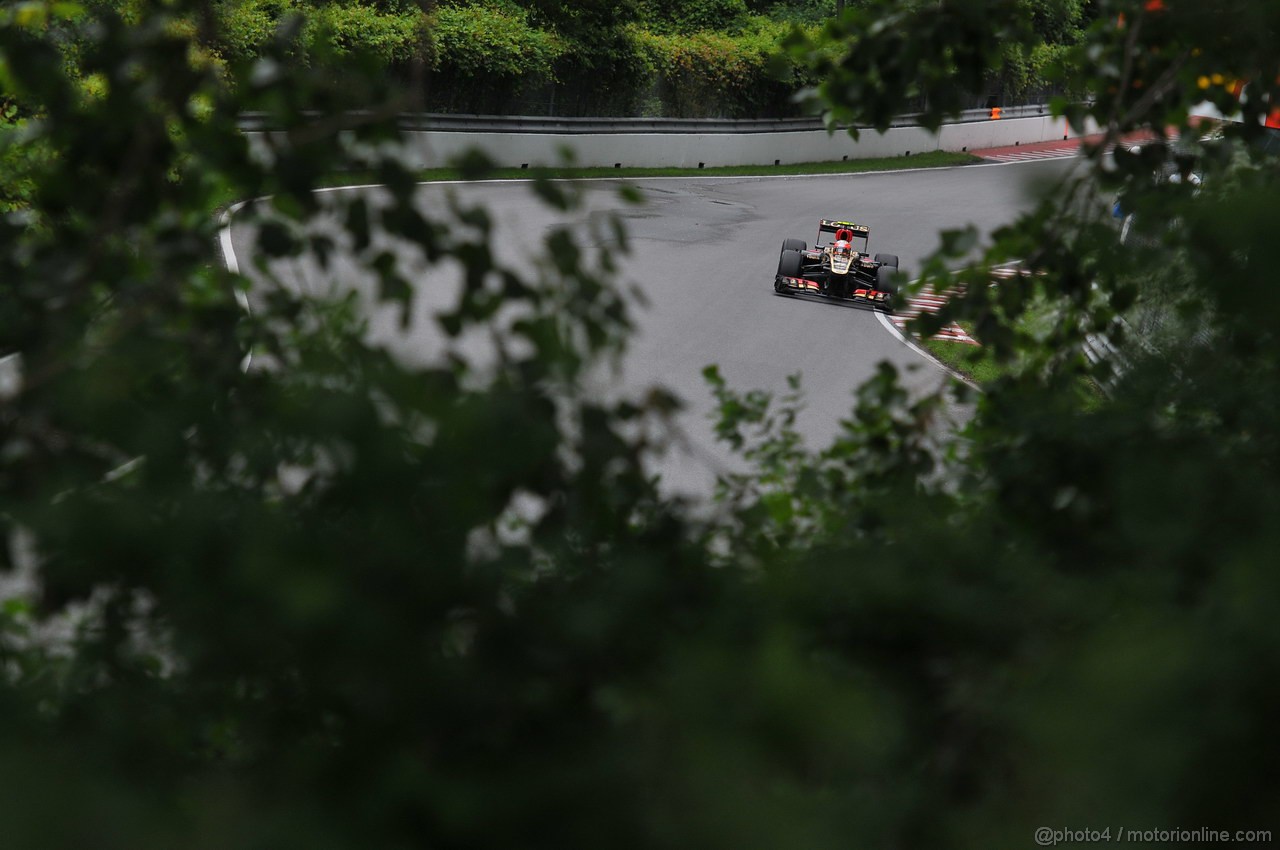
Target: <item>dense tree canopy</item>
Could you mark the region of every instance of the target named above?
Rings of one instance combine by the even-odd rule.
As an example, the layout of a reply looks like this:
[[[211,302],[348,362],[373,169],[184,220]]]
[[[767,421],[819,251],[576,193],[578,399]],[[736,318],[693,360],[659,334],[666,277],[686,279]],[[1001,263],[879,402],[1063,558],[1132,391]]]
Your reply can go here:
[[[755,118],[798,115],[791,96],[798,87],[814,82],[803,65],[779,49],[794,27],[811,34],[837,14],[832,0],[785,0],[747,3],[742,0],[629,0],[565,3],[542,0],[380,0],[210,0],[201,20],[189,16],[180,25],[195,35],[203,56],[215,65],[263,56],[283,27],[289,32],[287,55],[295,62],[321,62],[326,54],[364,54],[417,93],[428,111],[481,113]],[[989,98],[1040,96],[1047,86],[1046,70],[1066,46],[1078,42],[1080,29],[1091,13],[1079,0],[1019,0],[1015,13],[1028,22],[1034,36],[1028,43],[1008,42],[1000,68],[978,76],[967,96],[979,107]],[[85,0],[89,8],[118,12],[125,20],[137,22],[145,5],[137,0]],[[52,22],[52,30],[73,62],[79,52],[78,28]],[[866,8],[866,2],[850,3],[850,9]]]
[[[297,31],[277,30],[261,49],[215,62],[198,47],[217,37],[217,4],[138,1],[128,20],[107,8],[30,0],[0,8],[0,96],[9,112],[0,157],[22,159],[21,187],[7,174],[0,234],[0,514],[7,578],[30,585],[0,607],[0,747],[6,844],[18,847],[910,847],[1030,847],[1035,827],[1274,829],[1277,768],[1267,743],[1280,699],[1276,504],[1280,503],[1280,309],[1269,255],[1280,198],[1262,120],[1278,101],[1280,9],[1253,2],[1096,0],[1092,22],[1060,61],[1093,97],[1055,105],[1074,122],[1098,121],[1109,144],[1141,130],[1155,139],[1139,151],[1090,149],[1092,171],[996,234],[944,233],[927,276],[971,283],[942,319],[964,318],[1010,368],[985,390],[968,430],[938,441],[938,397],[908,397],[888,367],[865,385],[833,445],[806,451],[794,437],[794,397],[774,399],[707,374],[725,440],[741,449],[755,471],[723,479],[714,510],[689,511],[643,472],[678,401],[663,393],[604,405],[581,392],[583,371],[624,351],[633,304],[616,288],[611,258],[559,228],[547,234],[543,258],[518,270],[490,252],[485,209],[414,207],[411,176],[384,152],[406,92],[357,52],[294,62]],[[352,304],[276,293],[246,314],[217,251],[218,210],[234,199],[258,198],[263,256],[332,251],[331,237],[307,235],[321,178],[352,165],[377,171],[390,191],[385,209],[352,200],[340,215],[361,263],[378,272],[387,302],[406,305],[413,287],[374,233],[412,240],[429,263],[461,263],[467,284],[440,324],[447,336],[502,326],[496,360],[403,364],[366,340]],[[946,95],[1038,38],[1015,0],[952,0],[914,5],[869,1],[789,49],[824,80],[815,93],[835,118],[882,126],[907,92],[928,93],[932,123],[956,103]],[[280,128],[270,165],[252,157],[234,122],[242,110],[265,111]],[[1143,238],[1122,243],[1101,212],[1119,192]],[[1208,98],[1240,122],[1191,128],[1190,106]],[[1161,313],[1159,345],[1135,343],[1135,308]],[[1106,335],[1124,356],[1095,362],[1083,355],[1086,335]],[[986,267],[1014,258],[1029,274],[989,288]],[[537,182],[547,203],[572,210],[573,189]],[[947,271],[978,244],[983,258],[971,272]],[[1081,400],[1082,378],[1108,389],[1103,400]]]

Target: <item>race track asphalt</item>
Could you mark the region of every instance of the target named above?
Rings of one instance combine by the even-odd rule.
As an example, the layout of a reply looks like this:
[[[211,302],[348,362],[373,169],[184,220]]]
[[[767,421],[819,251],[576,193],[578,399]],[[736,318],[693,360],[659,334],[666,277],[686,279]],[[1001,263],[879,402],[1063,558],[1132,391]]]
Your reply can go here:
[[[638,327],[619,373],[601,369],[596,378],[601,393],[638,393],[657,383],[674,391],[688,406],[678,421],[685,445],[654,465],[669,491],[696,495],[709,493],[716,472],[741,467],[713,437],[710,422],[712,400],[701,374],[706,365],[716,363],[732,387],[782,392],[788,375],[801,373],[807,403],[799,423],[811,448],[828,443],[852,408],[854,390],[884,360],[896,365],[914,390],[928,390],[947,378],[937,367],[890,332],[871,310],[776,296],[770,287],[783,237],[813,240],[819,217],[844,218],[871,227],[871,250],[897,254],[909,276],[938,245],[938,231],[973,224],[986,234],[1029,206],[1073,166],[1070,159],[819,177],[717,178],[664,178],[633,181],[646,201],[636,208],[620,202],[615,181],[584,181],[588,214],[617,210],[627,223],[632,253],[622,262],[622,278],[642,290],[649,306],[633,311]],[[270,265],[285,284],[317,294],[354,288],[361,292],[372,336],[408,360],[429,361],[438,357],[444,343],[430,316],[452,300],[459,276],[455,267],[427,267],[414,252],[392,245],[418,287],[413,323],[404,331],[394,310],[376,305],[374,279],[342,251],[326,271],[308,258]],[[543,233],[563,219],[536,200],[521,181],[468,184],[423,184],[416,199],[425,213],[442,209],[449,195],[488,207],[496,222],[500,254],[510,262],[534,248]],[[244,216],[232,229],[231,240],[241,269],[254,276],[255,226]],[[379,190],[347,188],[340,193],[360,192],[376,199]],[[484,341],[471,340],[473,353],[480,353]]]

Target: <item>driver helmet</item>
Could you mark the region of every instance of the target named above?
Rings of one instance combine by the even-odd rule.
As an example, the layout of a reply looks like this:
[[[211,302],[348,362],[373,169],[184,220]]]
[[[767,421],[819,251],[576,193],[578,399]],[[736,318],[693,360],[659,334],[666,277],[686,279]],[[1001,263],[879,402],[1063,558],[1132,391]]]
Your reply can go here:
[[[834,254],[841,257],[848,256],[851,252],[851,246],[849,240],[839,240],[834,243],[833,250]]]

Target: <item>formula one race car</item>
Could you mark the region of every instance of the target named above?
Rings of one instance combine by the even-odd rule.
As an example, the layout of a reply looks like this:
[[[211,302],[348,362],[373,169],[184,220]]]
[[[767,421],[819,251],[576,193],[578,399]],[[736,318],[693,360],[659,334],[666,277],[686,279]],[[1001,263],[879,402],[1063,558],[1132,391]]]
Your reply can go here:
[[[780,294],[812,294],[836,299],[861,301],[890,308],[897,290],[895,279],[899,263],[898,256],[890,254],[869,254],[869,227],[849,222],[822,219],[820,223],[817,238],[812,250],[800,239],[786,239],[783,243],[773,289]]]

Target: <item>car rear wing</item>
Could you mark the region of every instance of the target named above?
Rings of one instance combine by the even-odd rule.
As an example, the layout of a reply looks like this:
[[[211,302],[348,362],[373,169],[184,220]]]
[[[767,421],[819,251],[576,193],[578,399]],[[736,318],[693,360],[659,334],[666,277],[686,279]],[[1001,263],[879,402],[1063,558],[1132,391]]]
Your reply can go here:
[[[820,231],[827,231],[834,232],[840,229],[847,229],[853,231],[856,235],[865,234],[869,234],[869,227],[846,221],[830,220],[824,219],[820,221]]]
[[[833,234],[842,229],[851,231],[855,239],[864,239],[869,246],[869,227],[846,221],[821,219],[820,223],[818,237],[815,243],[815,248],[827,244],[823,234]]]

